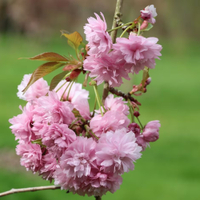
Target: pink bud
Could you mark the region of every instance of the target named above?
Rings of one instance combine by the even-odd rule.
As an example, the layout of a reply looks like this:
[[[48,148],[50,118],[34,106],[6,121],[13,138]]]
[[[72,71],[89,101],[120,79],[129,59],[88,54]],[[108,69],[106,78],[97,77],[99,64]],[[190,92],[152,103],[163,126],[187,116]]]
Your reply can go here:
[[[159,132],[160,122],[157,120],[153,121],[152,121],[148,123],[147,124],[144,129],[143,134],[144,140],[147,142],[156,142],[154,141],[158,140],[159,136]]]
[[[146,29],[148,26],[148,21],[144,20],[141,26],[140,27],[141,30]]]
[[[136,123],[131,123],[128,127],[129,131],[130,131],[134,132],[136,137],[138,137],[140,134],[140,126]]]
[[[149,77],[146,81],[146,85],[149,85],[151,82],[151,77]]]
[[[67,77],[64,79],[68,82],[70,82],[71,81],[69,77]]]
[[[133,85],[133,89],[131,90],[130,94],[133,94],[138,91],[138,86],[137,85]]]

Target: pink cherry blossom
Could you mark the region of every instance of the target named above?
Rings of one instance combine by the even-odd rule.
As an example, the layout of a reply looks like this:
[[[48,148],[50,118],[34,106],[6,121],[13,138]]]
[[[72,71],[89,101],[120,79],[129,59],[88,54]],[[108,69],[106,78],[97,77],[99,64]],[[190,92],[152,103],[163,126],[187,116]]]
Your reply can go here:
[[[54,156],[59,158],[65,151],[70,144],[76,140],[76,135],[72,130],[68,128],[68,125],[64,124],[63,124],[53,123],[55,124],[47,125],[40,131],[40,133],[42,137],[42,142],[46,147]]]
[[[106,110],[111,110],[121,112],[125,115],[127,116],[129,113],[129,107],[124,103],[128,103],[122,100],[124,99],[121,97],[115,97],[115,99],[113,94],[109,94],[107,98],[105,100],[104,105]]]
[[[137,138],[136,142],[141,148],[142,146],[142,151],[144,151],[147,147],[148,145],[149,147],[149,143],[146,141],[144,139],[143,135],[139,135]]]
[[[112,53],[119,54],[118,59],[122,60],[121,56],[129,65],[125,64],[125,69],[126,69],[130,72],[140,73],[139,72],[139,71],[144,69],[145,66],[149,68],[154,68],[156,63],[155,62],[155,58],[159,59],[158,55],[159,56],[161,56],[160,50],[161,52],[162,46],[158,44],[156,44],[158,40],[159,39],[152,37],[146,38],[142,36],[137,36],[130,34],[128,39],[126,38],[117,38],[116,40],[116,44],[113,45],[113,48],[116,53],[114,52]]]
[[[153,121],[148,122],[143,131],[143,136],[145,141],[148,142],[156,142],[154,141],[158,140],[159,136],[159,130],[160,126],[161,126],[159,121],[157,120]]]
[[[38,79],[36,82],[31,85],[25,93],[21,92],[24,90],[28,83],[30,79],[32,74],[25,74],[22,81],[20,85],[18,85],[18,91],[17,96],[21,99],[28,101],[30,101],[34,100],[39,97],[43,96],[47,94],[49,90],[49,87],[47,81],[46,81],[42,78]]]
[[[43,156],[42,157],[42,166],[39,171],[39,175],[41,175],[43,179],[52,181],[53,177],[53,175],[55,171],[58,166],[57,161],[53,155],[54,154],[52,154],[48,152],[48,153]]]
[[[140,134],[140,130],[141,132],[140,126],[136,123],[132,123],[128,126],[128,130],[134,132],[135,133],[135,137],[138,137]]]
[[[111,111],[107,111],[102,117],[100,114],[93,117],[90,122],[90,127],[97,137],[99,137],[104,133],[108,132],[109,131],[115,131],[118,129],[127,128],[130,122],[130,121],[127,116],[126,116],[122,113],[115,111],[109,110]]]
[[[117,174],[107,173],[101,171],[97,168],[93,167],[89,176],[80,178],[78,177],[72,177],[68,176],[66,172],[60,168],[57,169],[54,174],[55,180],[55,185],[60,185],[61,189],[68,190],[73,193],[76,194],[83,196],[86,194],[89,196],[101,196],[105,194],[109,191],[109,192],[113,193],[118,189],[119,189],[122,182],[122,178],[121,176]]]
[[[99,17],[99,15],[95,13],[96,19],[92,17],[88,18],[88,25],[87,23],[84,27],[84,32],[86,36],[86,40],[88,41],[88,45],[90,49],[88,53],[89,55],[94,54],[107,53],[112,47],[112,40],[107,31],[106,33],[107,25],[103,14],[101,13],[103,20]]]
[[[73,106],[70,102],[66,101],[60,101],[60,100],[56,92],[54,91],[52,91],[48,93],[48,96],[43,96],[37,99],[37,104],[36,102],[35,110],[34,121],[38,121],[42,123],[50,124],[55,123],[62,123],[67,124],[69,125],[75,118],[74,114],[72,113],[73,107]]]
[[[105,81],[108,81],[109,85],[113,87],[118,87],[123,83],[122,78],[124,78],[128,80],[130,79],[127,71],[119,61],[117,63],[116,60],[118,59],[113,52],[108,53],[110,54],[102,54],[102,55],[98,57],[95,55],[89,56],[85,59],[83,64],[84,70],[88,71],[90,72],[89,76],[93,78],[97,82],[97,86]]]
[[[11,119],[9,119],[9,121],[12,125],[10,127],[12,130],[12,132],[15,136],[16,140],[20,139],[19,140],[20,144],[22,142],[29,142],[36,139],[36,135],[34,133],[32,129],[33,125],[34,107],[33,105],[32,105],[28,102],[24,108],[23,109],[20,107],[23,113],[16,116]]]
[[[40,146],[41,145],[29,143],[23,143],[25,144],[21,144],[17,145],[16,149],[17,155],[20,155],[21,157],[21,158],[20,162],[23,167],[24,165],[26,169],[29,170],[33,171],[34,173],[38,171],[42,165],[42,152]]]
[[[110,173],[106,173],[96,169],[94,169],[91,174],[91,175],[84,183],[79,193],[79,190],[78,193],[79,194],[81,195],[82,190],[83,191],[89,196],[101,196],[105,194],[109,191],[109,192],[113,193],[120,188],[121,183],[122,185],[122,180],[123,180],[121,176],[117,174]]]
[[[64,80],[60,82],[55,89],[56,92],[58,90],[57,94],[58,94],[59,99],[63,98],[63,101],[69,100],[74,106],[74,108],[75,108],[80,112],[81,116],[85,118],[86,119],[90,119],[90,113],[88,100],[89,98],[89,93],[87,90],[83,89],[82,88],[82,84],[78,83],[73,83],[72,87],[71,88],[69,93],[69,87],[65,92],[66,87],[71,83],[67,82],[59,91],[58,88],[60,88],[65,82]],[[68,100],[67,98],[68,96]]]
[[[91,169],[93,165],[95,165],[96,156],[95,155],[96,142],[91,138],[77,137],[77,140],[70,144],[67,150],[61,157],[60,160],[60,167],[66,172],[68,177],[76,177],[80,178],[85,176],[86,177],[90,175]]]
[[[137,145],[135,135],[132,131],[127,133],[126,129],[124,128],[125,129],[121,129],[114,131],[116,132],[110,131],[105,134],[102,134],[100,140],[99,138],[98,144],[96,150],[97,159],[97,163],[102,166],[102,169],[106,172],[113,173],[122,174],[129,171],[134,169],[134,165],[133,162],[134,162],[141,157],[141,153],[142,148]]]
[[[140,10],[141,16],[142,19],[146,20],[150,23],[154,24],[156,22],[155,17],[157,16],[156,9],[154,6],[155,5],[151,5],[146,7],[145,8],[144,10]]]

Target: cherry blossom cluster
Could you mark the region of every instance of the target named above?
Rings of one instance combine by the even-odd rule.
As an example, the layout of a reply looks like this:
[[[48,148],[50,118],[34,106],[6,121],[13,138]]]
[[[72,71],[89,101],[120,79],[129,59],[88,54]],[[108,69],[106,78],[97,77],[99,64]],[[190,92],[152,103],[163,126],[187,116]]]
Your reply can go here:
[[[130,33],[128,38],[120,37],[116,39],[116,43],[113,44],[111,37],[106,30],[107,30],[107,25],[104,17],[102,13],[101,14],[103,20],[95,13],[97,19],[90,17],[88,20],[89,23],[85,25],[84,29],[88,43],[89,49],[87,59],[85,59],[83,65],[84,69],[90,72],[90,77],[94,77],[98,85],[104,81],[108,81],[111,86],[115,87],[119,87],[123,83],[122,78],[129,80],[128,73],[138,73],[146,67],[151,68],[151,69],[155,67],[155,59],[161,56],[160,50],[161,52],[162,46],[158,44],[157,45],[158,39],[153,37],[148,38],[138,35],[133,31]],[[141,11],[141,16],[147,19],[151,22],[155,22],[154,18],[156,15],[155,9],[153,5],[152,5]]]
[[[138,106],[139,102],[133,102],[131,97],[123,99],[123,95],[110,94],[101,102],[96,89],[95,92],[96,98],[99,104],[99,109],[90,110],[89,101],[89,92],[82,88],[82,84],[71,81],[69,77],[59,82],[55,88],[51,91],[47,82],[42,77],[32,84],[24,94],[23,90],[29,83],[33,74],[24,75],[22,82],[18,87],[17,96],[27,102],[23,108],[20,106],[22,113],[9,120],[12,132],[18,142],[16,149],[17,155],[21,156],[20,162],[26,169],[39,174],[45,180],[54,180],[55,185],[60,185],[62,189],[81,195],[96,196],[101,196],[109,191],[113,193],[119,188],[122,182],[122,176],[124,173],[134,169],[134,162],[141,157],[141,152],[144,151],[150,142],[155,142],[159,137],[159,132],[160,124],[158,120],[152,121],[143,126],[139,120],[137,124],[132,117],[139,118]],[[79,69],[78,76],[80,72],[87,73],[92,79],[91,84],[95,88],[106,80],[111,87],[118,87],[123,83],[122,78],[129,79],[129,73],[138,73],[146,68],[155,68],[155,60],[160,54],[162,47],[157,42],[158,38],[146,38],[138,34],[138,27],[135,27],[136,22],[125,29],[130,31],[128,38],[122,37],[117,38],[114,44],[107,30],[107,25],[102,12],[101,17],[95,13],[96,18],[90,17],[84,27],[87,43],[87,54],[83,56],[82,65]],[[155,9],[152,5],[141,11],[141,18],[149,23],[155,23],[154,17],[157,15]],[[150,82],[148,76],[145,80],[144,90]],[[77,74],[77,69],[72,69],[71,73]],[[129,119],[130,115],[132,120]]]

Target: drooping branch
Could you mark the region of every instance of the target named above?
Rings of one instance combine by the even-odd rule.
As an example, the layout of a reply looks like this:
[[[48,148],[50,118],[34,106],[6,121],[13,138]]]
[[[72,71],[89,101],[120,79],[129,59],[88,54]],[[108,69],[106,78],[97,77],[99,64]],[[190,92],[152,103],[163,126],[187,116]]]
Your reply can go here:
[[[115,12],[113,20],[112,29],[116,28],[118,25],[118,24],[121,20],[122,13],[121,12],[122,8],[123,0],[117,0],[116,5]],[[106,80],[104,84],[103,95],[102,99],[104,103],[104,101],[108,95],[109,91],[109,84]],[[117,30],[118,29],[114,30],[111,32],[111,36],[113,43],[115,42],[117,34]]]
[[[0,197],[16,193],[29,192],[39,191],[44,190],[53,190],[60,189],[60,186],[42,186],[38,187],[32,187],[28,188],[14,189],[14,188],[8,191],[1,193],[0,192]]]

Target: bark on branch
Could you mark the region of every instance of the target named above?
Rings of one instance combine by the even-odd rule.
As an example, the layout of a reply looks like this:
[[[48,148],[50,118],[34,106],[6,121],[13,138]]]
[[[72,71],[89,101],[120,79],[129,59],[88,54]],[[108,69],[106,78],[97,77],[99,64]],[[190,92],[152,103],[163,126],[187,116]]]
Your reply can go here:
[[[29,192],[39,191],[44,190],[53,190],[60,189],[60,186],[42,186],[38,187],[32,187],[28,188],[14,189],[14,188],[8,191],[1,193],[0,192],[0,197],[16,193]]]
[[[137,104],[137,105],[141,105],[139,102],[128,93],[129,94],[126,94],[114,88],[110,87],[109,86],[109,90],[112,94],[116,94],[115,95],[123,97],[125,100],[129,100],[128,99],[133,102]]]
[[[123,0],[117,0],[116,5],[115,12],[113,20],[112,29],[116,28],[118,25],[118,24],[121,20],[122,12],[121,14],[122,8]],[[109,91],[109,84],[106,80],[104,83],[103,95],[102,99],[103,101],[103,103],[108,95]],[[113,43],[115,42],[117,34],[117,30],[115,30],[111,32],[111,36]]]

